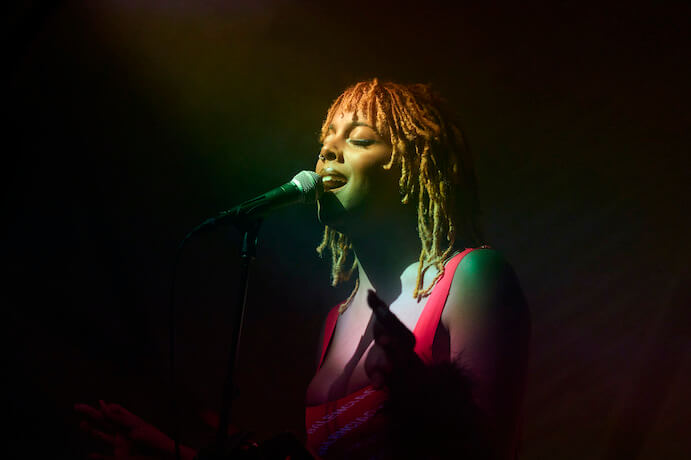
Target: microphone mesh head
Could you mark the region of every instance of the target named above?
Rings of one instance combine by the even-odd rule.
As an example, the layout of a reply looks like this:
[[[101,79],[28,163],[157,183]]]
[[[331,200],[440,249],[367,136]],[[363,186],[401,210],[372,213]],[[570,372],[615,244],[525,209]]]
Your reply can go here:
[[[303,201],[308,203],[311,202],[316,202],[321,196],[324,190],[323,188],[322,177],[312,171],[303,170],[293,178],[291,182],[295,184],[301,191],[303,196]]]

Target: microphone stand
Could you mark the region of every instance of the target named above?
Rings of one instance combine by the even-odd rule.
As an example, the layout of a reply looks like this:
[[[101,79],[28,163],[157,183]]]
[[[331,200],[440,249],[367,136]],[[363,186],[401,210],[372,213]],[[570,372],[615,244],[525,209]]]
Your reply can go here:
[[[231,458],[231,452],[246,439],[241,434],[233,445],[228,445],[228,430],[234,390],[234,376],[239,355],[239,347],[245,314],[250,262],[256,258],[257,238],[262,219],[243,219],[234,223],[243,233],[240,255],[240,283],[238,288],[234,321],[236,329],[231,339],[226,378],[223,388],[218,428],[214,442],[211,446],[201,449],[196,456],[196,460],[227,460]]]

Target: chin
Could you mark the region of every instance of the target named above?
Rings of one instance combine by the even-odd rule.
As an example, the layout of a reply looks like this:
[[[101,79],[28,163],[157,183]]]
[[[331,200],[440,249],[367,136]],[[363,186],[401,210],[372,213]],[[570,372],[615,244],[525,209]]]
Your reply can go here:
[[[344,232],[344,225],[347,213],[346,209],[334,194],[330,192],[325,192],[317,202],[317,215],[319,222],[332,228],[340,232]]]

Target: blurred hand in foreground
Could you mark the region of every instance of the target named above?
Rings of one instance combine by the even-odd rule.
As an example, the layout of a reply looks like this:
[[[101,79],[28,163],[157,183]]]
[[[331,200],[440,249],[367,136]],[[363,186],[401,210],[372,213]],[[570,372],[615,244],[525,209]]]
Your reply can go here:
[[[169,460],[175,459],[174,441],[154,426],[117,404],[105,402],[101,400],[98,407],[80,403],[74,405],[74,410],[85,418],[80,424],[80,428],[93,438],[101,441],[107,454],[99,452],[91,452],[88,458],[98,460],[102,459],[123,460],[164,459]],[[184,446],[180,446],[182,460],[192,460],[196,454],[194,450]]]

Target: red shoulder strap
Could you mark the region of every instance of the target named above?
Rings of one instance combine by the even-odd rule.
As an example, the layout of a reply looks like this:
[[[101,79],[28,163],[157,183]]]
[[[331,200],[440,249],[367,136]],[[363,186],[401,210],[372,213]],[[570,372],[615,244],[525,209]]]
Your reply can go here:
[[[478,248],[467,248],[462,252],[453,257],[450,261],[446,263],[444,273],[435,286],[420,317],[417,322],[413,332],[416,338],[415,352],[426,362],[432,362],[431,350],[438,325],[447,299],[457,266],[466,255]]]
[[[335,328],[339,313],[338,311],[341,304],[339,304],[332,308],[327,317],[325,322],[324,331],[323,343],[321,356],[319,364],[319,367],[321,367],[329,344]]]

